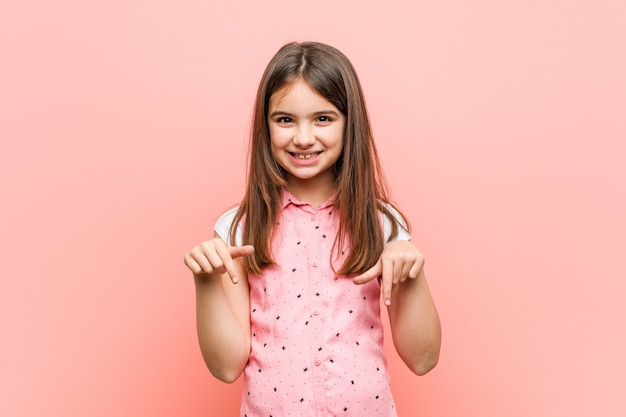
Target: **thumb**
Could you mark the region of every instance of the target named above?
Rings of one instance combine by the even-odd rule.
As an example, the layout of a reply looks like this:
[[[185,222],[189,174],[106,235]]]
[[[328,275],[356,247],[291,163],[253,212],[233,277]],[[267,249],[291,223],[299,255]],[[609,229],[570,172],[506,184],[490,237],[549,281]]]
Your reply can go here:
[[[382,272],[382,264],[380,260],[372,267],[368,270],[361,274],[357,276],[353,279],[353,283],[358,284],[356,285],[364,284],[372,280],[381,276]]]
[[[242,246],[229,246],[228,249],[230,255],[233,259],[250,255],[255,252],[254,251],[254,247],[251,245],[246,245]]]

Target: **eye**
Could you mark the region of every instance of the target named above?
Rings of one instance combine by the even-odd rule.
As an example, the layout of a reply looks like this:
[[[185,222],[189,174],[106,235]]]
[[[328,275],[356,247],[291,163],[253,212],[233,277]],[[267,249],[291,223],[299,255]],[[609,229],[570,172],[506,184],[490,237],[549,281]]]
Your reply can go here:
[[[293,122],[293,120],[291,118],[287,117],[279,117],[277,120],[278,123],[283,124],[288,124]]]
[[[322,115],[324,116],[319,116],[318,119],[319,122],[330,122],[333,120],[328,116]]]

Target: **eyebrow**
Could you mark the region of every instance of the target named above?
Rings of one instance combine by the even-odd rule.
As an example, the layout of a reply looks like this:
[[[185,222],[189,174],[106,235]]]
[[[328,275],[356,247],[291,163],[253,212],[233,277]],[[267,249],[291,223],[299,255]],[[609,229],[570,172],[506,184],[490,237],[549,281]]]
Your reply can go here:
[[[324,110],[315,112],[310,115],[311,116],[315,117],[325,115],[332,115],[338,117],[339,117],[339,113],[334,110],[330,109],[328,110]],[[292,117],[292,119],[295,115],[289,112],[280,110],[278,110],[273,112],[268,116],[271,118],[277,116],[285,116]]]

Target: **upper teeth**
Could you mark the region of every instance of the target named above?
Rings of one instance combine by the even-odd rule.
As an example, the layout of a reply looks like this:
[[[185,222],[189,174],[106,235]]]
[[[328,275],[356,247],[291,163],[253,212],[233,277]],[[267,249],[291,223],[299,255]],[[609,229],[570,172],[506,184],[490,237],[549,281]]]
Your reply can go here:
[[[296,154],[295,156],[299,159],[310,159],[316,156],[318,154],[316,153],[312,154]]]

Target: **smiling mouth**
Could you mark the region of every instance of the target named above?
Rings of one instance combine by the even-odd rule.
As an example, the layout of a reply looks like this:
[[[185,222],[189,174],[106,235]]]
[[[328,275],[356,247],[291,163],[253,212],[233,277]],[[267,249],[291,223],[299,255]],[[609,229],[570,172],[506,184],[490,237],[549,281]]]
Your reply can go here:
[[[301,154],[291,153],[291,155],[298,159],[302,160],[306,160],[314,158],[320,154],[322,152],[319,152],[315,153]]]

